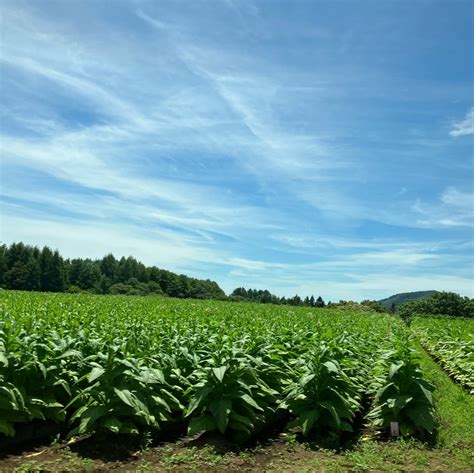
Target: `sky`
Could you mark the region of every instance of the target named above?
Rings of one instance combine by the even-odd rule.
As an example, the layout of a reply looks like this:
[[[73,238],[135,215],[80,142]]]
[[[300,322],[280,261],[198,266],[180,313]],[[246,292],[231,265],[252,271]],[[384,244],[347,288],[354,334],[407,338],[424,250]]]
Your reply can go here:
[[[2,0],[0,44],[1,188],[0,240],[7,244],[17,241],[56,248],[66,257],[134,256],[142,262],[196,277],[216,280],[227,293],[240,286],[267,289],[280,296],[320,294],[326,301],[378,299],[400,292],[437,289],[474,297],[473,224],[474,207],[473,170],[474,107],[473,70],[474,45],[473,22],[474,4],[471,0],[255,1],[250,0],[112,1],[89,0],[53,1]]]

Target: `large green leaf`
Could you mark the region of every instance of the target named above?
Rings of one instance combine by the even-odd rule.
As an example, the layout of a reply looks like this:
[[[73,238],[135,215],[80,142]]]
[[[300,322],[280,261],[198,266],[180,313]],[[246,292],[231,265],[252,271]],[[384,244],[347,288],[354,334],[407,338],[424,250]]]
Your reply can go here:
[[[328,410],[331,416],[334,420],[336,427],[339,428],[340,426],[341,421],[339,416],[333,404],[329,401],[321,401],[320,404],[323,407],[327,410]]]
[[[226,372],[228,368],[227,366],[221,366],[217,368],[212,368],[212,370],[216,378],[221,382],[223,382],[223,379]]]
[[[433,432],[436,424],[432,414],[425,406],[419,406],[419,407],[415,405],[414,407],[406,410],[406,415],[411,418],[414,424],[417,429],[423,429],[430,433]]]
[[[417,383],[430,405],[433,404],[433,400],[431,392],[425,387],[423,383],[418,381]]]
[[[296,418],[288,424],[288,428],[296,427],[297,426],[301,427],[302,432],[304,436],[307,436],[310,432],[314,424],[319,417],[319,412],[316,408],[303,413]]]
[[[88,433],[97,429],[95,424],[98,419],[108,414],[109,413],[108,409],[104,406],[94,406],[88,408],[81,414],[80,419],[80,424],[78,432],[80,434]]]
[[[109,417],[102,419],[100,423],[103,427],[109,430],[114,433],[119,433],[123,425],[123,423],[116,417]]]
[[[202,406],[204,401],[207,397],[212,391],[212,387],[205,387],[203,388],[199,388],[191,399],[187,408],[185,416],[188,417],[192,415],[195,410]]]
[[[254,427],[254,423],[253,425],[252,419],[247,416],[241,415],[234,411],[232,411],[230,415],[230,418],[242,424],[246,425],[249,429],[253,429]]]
[[[337,365],[332,361],[328,361],[323,363],[323,365],[327,368],[329,372],[338,373],[340,371]]]
[[[9,364],[8,359],[5,353],[5,352],[0,350],[0,365],[3,365],[4,368],[7,368]]]
[[[390,366],[389,373],[389,378],[392,379],[398,372],[402,367],[403,366],[403,362],[397,362],[399,363],[394,363]]]
[[[243,394],[239,396],[240,399],[248,405],[254,408],[255,409],[263,412],[264,411],[263,408],[258,405],[255,400],[251,398],[248,394]]]
[[[194,435],[201,432],[206,431],[212,431],[217,428],[216,424],[211,416],[200,416],[191,419],[188,428],[188,435]]]
[[[135,394],[130,391],[126,389],[120,389],[114,388],[114,391],[117,395],[122,401],[124,403],[132,408],[133,408],[135,416],[143,417],[148,423],[153,422],[148,408]]]
[[[232,402],[230,399],[222,398],[210,404],[210,409],[216,424],[220,432],[223,434],[225,431],[229,421],[229,416],[232,409]]]
[[[105,369],[101,367],[94,367],[91,371],[88,376],[88,381],[89,383],[93,383],[94,381],[100,377],[105,373]]]
[[[2,433],[10,437],[14,437],[15,433],[15,429],[13,427],[12,423],[5,420],[0,419],[0,433]]]

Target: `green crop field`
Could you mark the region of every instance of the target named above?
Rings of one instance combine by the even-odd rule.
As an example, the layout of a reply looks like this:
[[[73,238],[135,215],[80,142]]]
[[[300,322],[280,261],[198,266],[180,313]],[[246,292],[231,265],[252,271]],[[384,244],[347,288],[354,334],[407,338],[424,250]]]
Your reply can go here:
[[[16,435],[19,428],[33,422],[43,422],[60,426],[66,440],[90,434],[117,437],[157,435],[164,441],[171,440],[173,427],[182,426],[184,435],[195,437],[204,432],[214,433],[235,444],[244,444],[275,424],[284,433],[297,432],[306,439],[329,438],[337,444],[339,439],[358,436],[363,428],[387,436],[392,423],[397,423],[401,436],[414,436],[428,441],[434,437],[438,423],[434,400],[435,386],[424,374],[420,361],[423,356],[409,328],[397,318],[386,314],[209,301],[179,300],[169,298],[52,294],[3,291],[0,297],[0,445]],[[421,334],[422,321],[414,320],[415,331]]]
[[[361,408],[362,397],[373,396],[373,408],[367,417],[377,426],[386,427],[392,422],[399,422],[402,433],[433,431],[431,386],[421,377],[415,354],[410,348],[406,333],[401,324],[387,316],[293,309],[251,305],[232,305],[216,302],[194,302],[147,298],[103,297],[12,293],[2,297],[0,344],[1,379],[0,398],[0,432],[14,436],[16,424],[37,419],[49,419],[62,423],[68,417],[72,435],[106,429],[116,433],[139,433],[141,429],[165,429],[167,424],[180,420],[188,423],[188,434],[216,430],[238,441],[244,441],[278,414],[292,417],[291,426],[299,426],[305,436],[314,430],[351,431],[354,417]]]
[[[474,319],[456,319],[445,317],[414,317],[410,325],[422,344],[430,354],[436,358],[447,372],[457,381],[465,386],[469,390],[471,394],[474,394]]]

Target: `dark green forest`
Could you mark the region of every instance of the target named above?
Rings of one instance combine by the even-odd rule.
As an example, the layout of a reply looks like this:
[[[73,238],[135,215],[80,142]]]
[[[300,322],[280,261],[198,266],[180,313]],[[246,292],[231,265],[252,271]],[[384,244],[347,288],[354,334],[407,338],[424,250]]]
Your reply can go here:
[[[406,302],[397,309],[397,314],[404,319],[409,322],[414,315],[423,316],[427,315],[432,316],[474,318],[474,299],[468,297],[464,297],[452,292],[434,292],[430,297]]]
[[[72,259],[64,259],[57,250],[53,250],[46,246],[41,249],[21,243],[0,246],[0,287],[7,289],[53,292],[89,292],[101,294],[156,295],[165,295],[181,298],[216,299],[227,298],[224,292],[215,281],[197,279],[174,273],[154,266],[148,267],[130,256],[116,259],[111,253],[98,260],[76,258]]]
[[[398,307],[399,307],[407,302],[422,299],[428,298],[438,292],[434,290],[430,290],[426,291],[419,291],[403,293],[396,294],[384,299],[377,301],[381,304],[392,311],[396,311]]]
[[[319,307],[324,307],[326,305],[321,296],[315,297],[313,296],[303,299],[297,295],[291,298],[279,297],[271,293],[267,290],[246,289],[241,287],[235,289],[229,297],[229,300],[238,302],[241,301],[245,301],[263,303],[282,304],[298,306]]]
[[[0,288],[16,290],[77,293],[84,292],[103,294],[144,295],[166,296],[180,298],[209,299],[227,300],[233,302],[248,302],[270,304],[280,304],[321,308],[326,307],[351,310],[382,312],[389,312],[388,308],[378,302],[367,300],[359,302],[341,300],[337,303],[325,303],[321,296],[302,298],[298,295],[288,298],[275,296],[269,290],[236,288],[228,297],[215,281],[199,279],[176,273],[153,266],[147,266],[130,256],[118,259],[109,254],[100,259],[63,258],[58,250],[53,250],[46,246],[40,248],[19,242],[8,246],[4,244],[0,246]],[[469,317],[474,316],[474,300],[453,293],[435,292],[429,297],[414,301],[406,302],[396,308],[396,312],[406,319],[411,314],[438,314]]]
[[[53,250],[46,246],[42,249],[19,242],[8,246],[4,244],[0,246],[0,287],[6,289],[51,292],[88,292],[100,294],[157,295],[181,298],[212,299],[227,300],[235,302],[243,301],[261,303],[285,304],[300,306],[325,307],[322,297],[307,297],[303,299],[296,295],[292,298],[278,297],[265,290],[238,288],[228,297],[215,281],[192,278],[153,266],[146,266],[131,256],[118,259],[109,254],[100,259],[79,258],[71,259],[63,258],[58,250]]]

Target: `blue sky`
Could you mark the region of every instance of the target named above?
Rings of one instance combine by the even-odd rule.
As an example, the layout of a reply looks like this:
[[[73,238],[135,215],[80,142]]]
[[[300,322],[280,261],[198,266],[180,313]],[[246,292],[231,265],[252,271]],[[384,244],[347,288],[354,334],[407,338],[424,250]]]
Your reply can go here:
[[[238,286],[266,288],[279,295],[321,295],[326,300],[380,298],[399,292],[429,289],[449,290],[473,297],[473,148],[474,126],[472,1],[237,1],[7,1],[1,4],[1,241],[20,241],[57,248],[66,256],[133,255],[144,262],[198,277],[215,279],[228,292]]]

